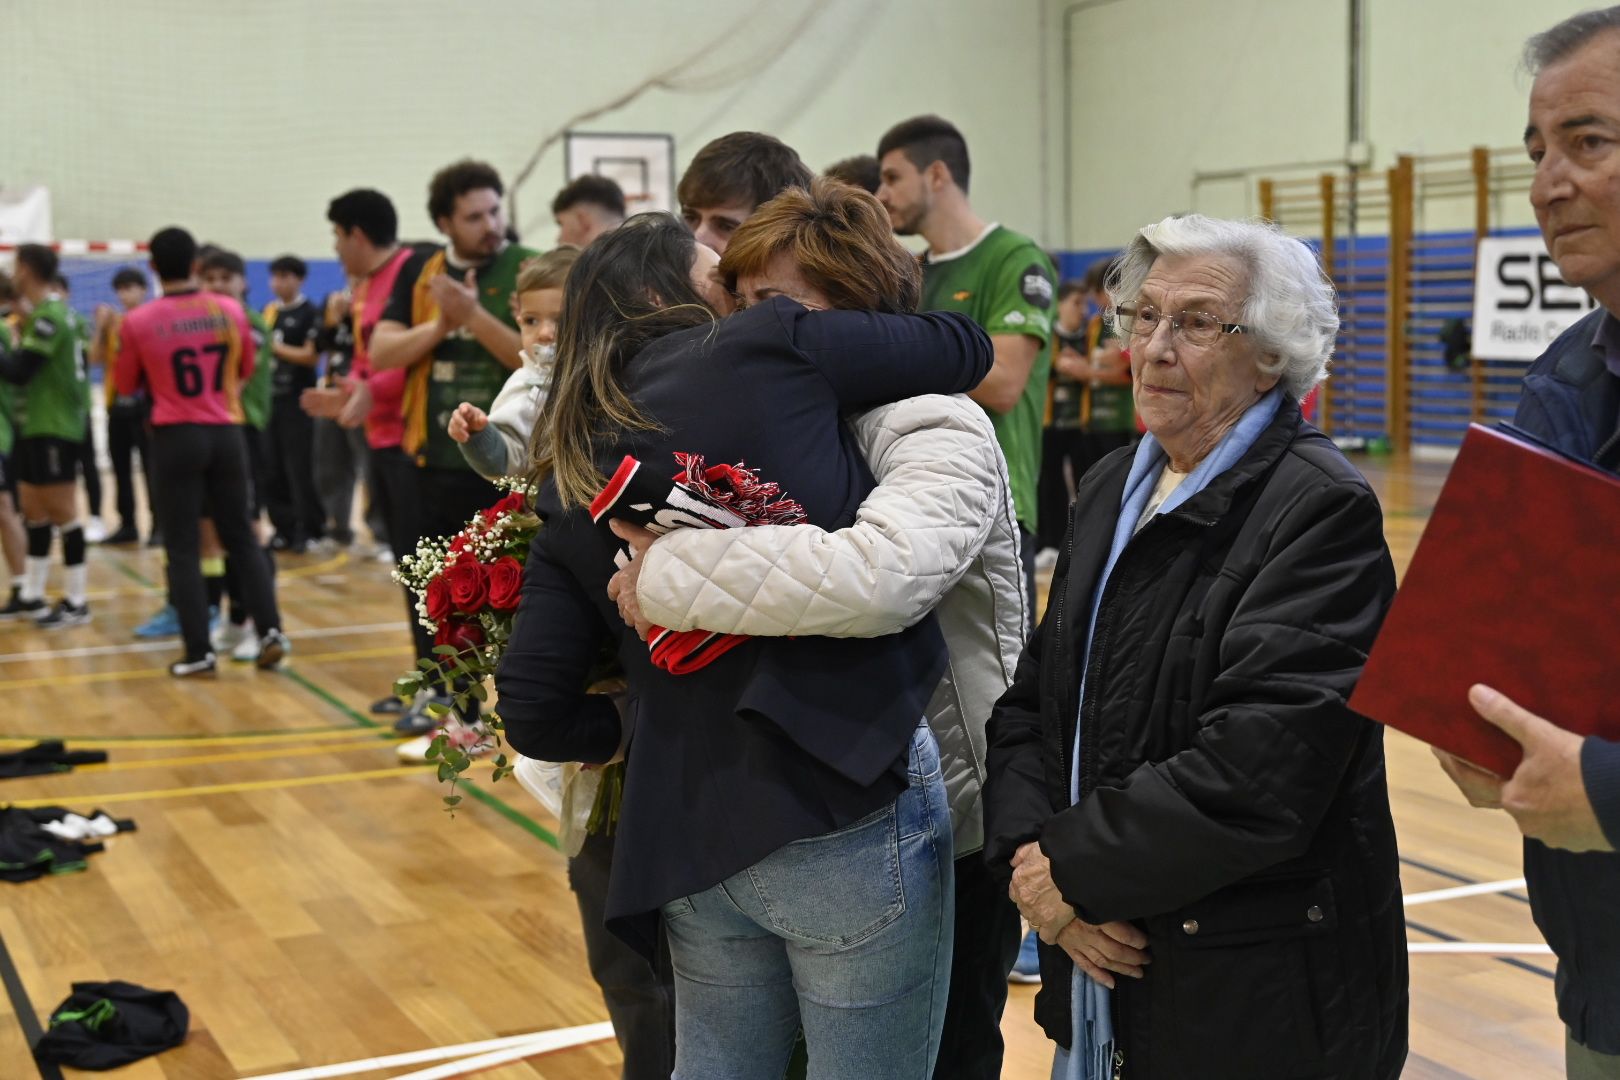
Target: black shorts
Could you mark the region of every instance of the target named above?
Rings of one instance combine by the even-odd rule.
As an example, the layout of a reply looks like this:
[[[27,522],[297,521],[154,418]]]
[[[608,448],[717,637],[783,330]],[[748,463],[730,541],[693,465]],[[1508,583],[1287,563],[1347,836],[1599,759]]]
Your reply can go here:
[[[81,442],[53,437],[43,436],[17,440],[12,460],[17,482],[37,486],[48,486],[73,483],[77,481],[79,463],[83,455]]]

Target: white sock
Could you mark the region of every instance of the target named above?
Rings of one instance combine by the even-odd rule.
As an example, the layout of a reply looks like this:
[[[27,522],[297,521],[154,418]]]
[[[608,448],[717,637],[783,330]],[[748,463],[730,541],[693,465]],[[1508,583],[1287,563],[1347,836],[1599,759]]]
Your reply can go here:
[[[20,591],[26,588],[27,578],[26,572],[22,573],[13,575],[11,581],[13,589]]]
[[[21,596],[24,601],[30,602],[43,600],[48,580],[51,563],[49,556],[41,557],[29,556],[26,560],[26,573]]]
[[[87,600],[87,564],[82,563],[65,567],[65,597],[74,607],[83,607]]]

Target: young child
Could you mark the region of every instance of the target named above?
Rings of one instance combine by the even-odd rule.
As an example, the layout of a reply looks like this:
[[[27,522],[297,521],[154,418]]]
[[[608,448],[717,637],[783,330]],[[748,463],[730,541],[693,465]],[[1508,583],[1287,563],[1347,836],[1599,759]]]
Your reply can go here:
[[[490,481],[524,471],[530,436],[549,387],[552,360],[567,274],[579,255],[579,248],[564,245],[527,262],[520,270],[514,294],[522,340],[522,366],[510,376],[487,413],[468,402],[461,403],[448,423],[448,435],[457,442],[466,461],[476,471]]]

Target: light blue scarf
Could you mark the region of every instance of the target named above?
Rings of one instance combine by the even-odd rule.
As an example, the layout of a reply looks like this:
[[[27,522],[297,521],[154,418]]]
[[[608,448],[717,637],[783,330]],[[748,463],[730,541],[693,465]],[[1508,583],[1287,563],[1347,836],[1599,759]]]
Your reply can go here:
[[[1057,1049],[1052,1075],[1053,1080],[1108,1080],[1114,1044],[1109,990],[1075,969],[1071,990],[1072,1050]],[[1088,663],[1101,601],[1114,568],[1136,532],[1136,524],[1147,507],[1169,458],[1150,432],[1139,442],[1127,480],[1106,566],[1092,596],[1082,664]],[[1174,511],[1237,463],[1252,447],[1273,420],[1283,399],[1280,390],[1273,389],[1247,410],[1211,453],[1204,458],[1158,508],[1156,516]],[[1080,802],[1081,730],[1077,721],[1070,786],[1071,804]],[[1080,685],[1082,723],[1086,672],[1082,667]]]

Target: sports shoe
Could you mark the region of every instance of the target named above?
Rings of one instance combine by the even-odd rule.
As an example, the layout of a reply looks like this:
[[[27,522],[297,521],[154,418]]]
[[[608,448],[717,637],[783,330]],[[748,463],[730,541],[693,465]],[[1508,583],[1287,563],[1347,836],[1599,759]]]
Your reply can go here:
[[[98,517],[90,517],[84,523],[82,527],[85,541],[90,544],[99,544],[105,542],[108,536],[108,531],[103,521]]]
[[[278,627],[265,632],[259,639],[257,655],[253,658],[256,665],[260,670],[269,670],[279,668],[292,648],[291,642]]]
[[[483,723],[476,721],[468,725],[452,714],[444,719],[436,729],[399,745],[395,750],[400,761],[415,763],[426,761],[428,749],[439,734],[445,734],[450,745],[473,757],[480,757],[492,751],[496,742]]]
[[[261,653],[261,644],[257,634],[250,634],[242,639],[231,651],[231,660],[236,663],[245,663],[257,661]]]
[[[176,678],[211,677],[217,674],[215,653],[209,652],[202,659],[189,661],[184,660],[173,663],[169,666],[169,672],[171,676]]]
[[[410,736],[418,736],[430,733],[441,724],[442,717],[433,715],[428,709],[433,705],[441,705],[449,709],[453,703],[449,695],[439,695],[425,690],[418,693],[414,702],[393,725],[393,729],[396,734]]]
[[[1045,548],[1036,553],[1034,565],[1037,572],[1049,572],[1055,568],[1060,558],[1060,554],[1057,548]]]
[[[0,620],[11,620],[26,617],[37,619],[46,610],[47,604],[43,599],[28,601],[22,600],[19,588],[14,587],[9,601],[5,607],[0,609]]]
[[[1022,941],[1017,961],[1008,976],[1008,982],[1019,984],[1040,984],[1042,980],[1037,947],[1039,939],[1034,931],[1030,931]]]
[[[372,703],[369,710],[372,715],[389,716],[398,716],[406,711],[407,705],[402,699],[395,695],[390,695]]]
[[[63,598],[51,611],[37,619],[36,625],[43,629],[50,630],[63,629],[86,625],[92,620],[88,604],[75,605]]]
[[[373,556],[374,561],[381,563],[393,565],[396,561],[395,555],[391,547],[385,546],[379,546]]]
[[[136,638],[146,639],[177,636],[180,632],[177,610],[170,605],[166,605],[144,623],[135,628],[133,632]]]
[[[242,623],[236,623],[226,620],[214,630],[211,636],[211,644],[216,653],[224,653],[234,651],[244,640],[252,639],[256,642],[257,636],[254,632],[252,621],[248,620]]]
[[[140,540],[138,530],[132,525],[125,523],[105,539],[104,544],[108,546],[125,546],[138,544]]]

